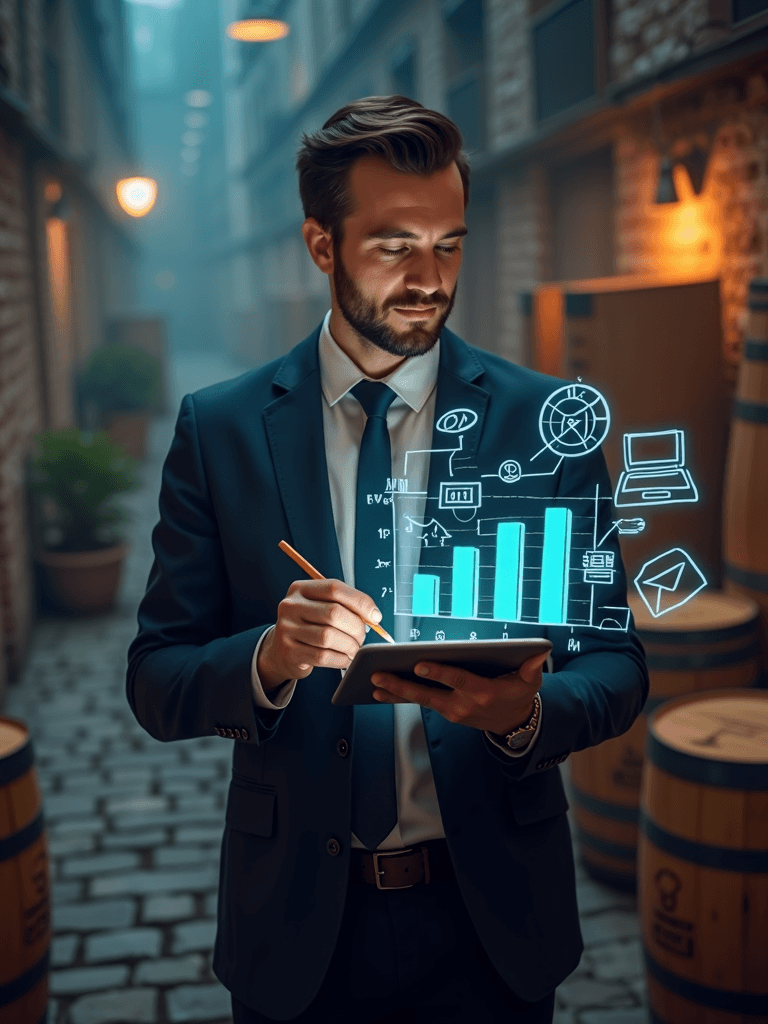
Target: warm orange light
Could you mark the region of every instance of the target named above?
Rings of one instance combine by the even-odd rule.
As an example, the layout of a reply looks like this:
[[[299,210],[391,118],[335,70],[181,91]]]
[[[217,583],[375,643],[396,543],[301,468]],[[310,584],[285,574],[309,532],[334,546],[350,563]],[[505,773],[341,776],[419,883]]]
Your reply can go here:
[[[272,19],[246,19],[234,22],[227,26],[226,32],[229,37],[236,40],[248,42],[262,42],[279,40],[288,35],[290,30],[288,24],[280,20]]]
[[[44,195],[47,202],[52,204],[57,202],[62,197],[62,188],[59,182],[51,180],[44,185]]]
[[[151,178],[135,177],[120,180],[116,186],[116,194],[121,207],[125,212],[134,217],[141,217],[145,215],[151,210],[155,203],[157,195],[157,182]]]
[[[672,171],[679,202],[652,206],[656,245],[655,246],[655,272],[676,280],[718,276],[722,262],[722,232],[719,221],[719,211],[712,195],[705,189],[700,196],[696,195],[685,167],[681,164],[675,164]]]
[[[536,367],[539,371],[554,376],[560,376],[562,372],[563,322],[563,307],[562,290],[558,285],[538,287],[534,298]]]

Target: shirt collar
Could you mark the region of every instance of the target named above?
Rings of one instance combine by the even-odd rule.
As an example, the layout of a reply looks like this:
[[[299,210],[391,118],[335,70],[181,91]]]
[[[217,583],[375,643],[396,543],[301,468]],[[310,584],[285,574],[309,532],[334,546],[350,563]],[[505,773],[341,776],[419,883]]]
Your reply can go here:
[[[420,412],[436,384],[440,355],[440,339],[424,356],[408,357],[388,376],[381,379],[415,412]],[[366,379],[364,374],[334,340],[329,330],[330,309],[324,319],[319,338],[319,360],[322,392],[331,407],[361,380]]]

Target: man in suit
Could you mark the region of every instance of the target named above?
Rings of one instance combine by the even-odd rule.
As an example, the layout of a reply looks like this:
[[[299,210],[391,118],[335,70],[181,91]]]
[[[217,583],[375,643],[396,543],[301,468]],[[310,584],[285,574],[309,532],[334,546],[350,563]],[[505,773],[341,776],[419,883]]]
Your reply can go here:
[[[331,311],[310,336],[279,360],[184,398],[163,472],[153,564],[128,657],[127,696],[142,727],[161,741],[215,735],[235,741],[222,853],[214,971],[232,994],[234,1021],[551,1022],[555,988],[577,965],[582,951],[567,806],[558,766],[570,753],[625,732],[643,707],[648,687],[644,656],[628,612],[625,630],[541,625],[531,614],[455,618],[440,603],[407,615],[395,600],[420,564],[440,578],[442,553],[426,509],[443,482],[492,477],[510,450],[527,467],[541,445],[538,415],[560,383],[471,347],[444,326],[453,304],[463,242],[470,172],[453,122],[404,97],[370,97],[345,106],[304,142],[297,162],[308,253],[330,282]],[[352,708],[330,703],[343,671],[367,637],[362,620],[379,617],[396,639],[548,636],[553,641],[551,672],[542,675],[543,655],[496,679],[427,662],[423,675],[448,689],[374,673],[375,705]],[[514,471],[502,475],[521,517],[532,503],[590,508],[617,568],[600,595],[605,608],[626,605],[626,581],[610,520],[610,483],[599,448],[557,461],[554,442],[520,492]],[[408,526],[389,532],[375,516],[401,498],[409,502]],[[277,546],[283,538],[328,578],[308,581]],[[559,560],[561,581],[572,571],[566,554]],[[455,530],[468,518],[444,515]]]

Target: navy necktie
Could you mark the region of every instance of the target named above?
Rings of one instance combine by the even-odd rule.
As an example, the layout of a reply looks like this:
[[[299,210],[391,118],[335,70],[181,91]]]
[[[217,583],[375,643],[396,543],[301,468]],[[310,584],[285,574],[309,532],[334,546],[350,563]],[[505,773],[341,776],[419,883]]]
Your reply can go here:
[[[355,542],[355,588],[370,595],[382,613],[381,627],[394,633],[394,578],[393,565],[392,506],[383,502],[392,495],[385,487],[391,473],[391,450],[386,418],[387,409],[396,396],[386,384],[363,380],[350,390],[363,407],[367,417],[361,444],[357,476]],[[397,822],[394,747],[394,708],[391,704],[355,705],[352,769],[352,831],[367,849],[375,849],[389,834]],[[374,642],[380,638],[370,629],[365,642]]]

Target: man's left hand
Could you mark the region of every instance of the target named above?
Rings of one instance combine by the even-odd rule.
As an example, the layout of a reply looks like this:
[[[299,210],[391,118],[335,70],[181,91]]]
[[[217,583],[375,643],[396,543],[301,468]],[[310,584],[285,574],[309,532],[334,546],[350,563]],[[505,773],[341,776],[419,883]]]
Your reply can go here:
[[[542,667],[548,655],[544,654],[531,657],[516,671],[493,678],[479,676],[459,667],[422,662],[415,666],[415,673],[448,686],[451,692],[417,684],[389,673],[375,672],[370,678],[375,686],[373,697],[383,703],[415,703],[435,711],[451,722],[501,735],[508,733],[528,720],[533,710],[533,699],[542,682]]]

